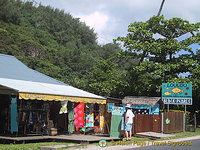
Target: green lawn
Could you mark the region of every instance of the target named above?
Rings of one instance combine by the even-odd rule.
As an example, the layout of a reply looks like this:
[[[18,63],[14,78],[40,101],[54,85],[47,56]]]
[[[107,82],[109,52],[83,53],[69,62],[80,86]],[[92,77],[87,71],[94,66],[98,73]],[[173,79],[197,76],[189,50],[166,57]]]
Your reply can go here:
[[[198,128],[197,127],[196,132],[187,132],[173,133],[169,134],[172,135],[177,135],[174,137],[166,138],[158,139],[161,140],[165,140],[174,139],[187,137],[196,136],[198,135],[199,137],[200,133],[200,128]]]
[[[61,145],[68,145],[73,143],[66,143],[62,142],[64,143],[54,142],[43,142],[41,143],[36,143],[20,144],[0,144],[0,150],[40,150],[40,146],[46,146]]]

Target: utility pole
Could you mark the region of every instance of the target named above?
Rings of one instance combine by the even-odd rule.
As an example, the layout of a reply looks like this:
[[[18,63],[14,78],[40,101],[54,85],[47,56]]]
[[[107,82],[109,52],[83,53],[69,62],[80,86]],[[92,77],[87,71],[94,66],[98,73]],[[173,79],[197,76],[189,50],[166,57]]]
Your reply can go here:
[[[157,16],[160,16],[160,14],[162,10],[165,0],[162,0],[162,2],[158,13]]]

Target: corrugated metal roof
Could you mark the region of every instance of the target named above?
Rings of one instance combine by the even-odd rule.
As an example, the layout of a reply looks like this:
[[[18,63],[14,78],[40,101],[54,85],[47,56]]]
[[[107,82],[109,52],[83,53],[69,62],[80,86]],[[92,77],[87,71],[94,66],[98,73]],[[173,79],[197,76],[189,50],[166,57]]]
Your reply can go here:
[[[83,97],[104,99],[103,97],[90,93],[68,85],[69,86],[63,85],[53,84],[37,82],[28,81],[11,79],[1,78],[0,79],[0,84],[3,86],[5,86],[13,89],[19,91],[17,92],[29,93],[33,93],[48,94],[59,95],[74,96]]]
[[[0,85],[6,88],[10,88],[19,92],[30,93],[48,94],[61,95],[70,96],[85,97],[92,98],[105,99],[104,97],[93,94],[79,89],[68,85],[36,71],[29,68],[19,61],[19,60],[12,56],[1,54],[0,55]]]
[[[0,78],[4,78],[20,80],[30,81],[37,82],[48,83],[52,84],[67,85],[55,79],[41,73],[29,68],[16,58],[13,56],[2,54],[0,54]]]

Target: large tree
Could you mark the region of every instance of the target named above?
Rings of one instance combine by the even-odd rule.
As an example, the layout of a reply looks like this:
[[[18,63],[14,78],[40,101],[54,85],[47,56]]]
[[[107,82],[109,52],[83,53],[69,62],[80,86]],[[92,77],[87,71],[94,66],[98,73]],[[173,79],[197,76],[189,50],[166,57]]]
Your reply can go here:
[[[107,59],[103,59],[103,58],[97,61],[97,62],[93,67],[90,72],[88,76],[88,90],[100,95],[108,97],[118,97],[116,98],[122,97],[120,98],[124,97],[124,92],[128,85],[128,83],[124,80],[125,76],[125,72],[121,69],[120,68],[116,62],[117,58],[122,56],[121,55],[119,51],[118,53],[112,56]]]
[[[145,22],[135,22],[130,24],[128,28],[128,34],[124,37],[117,37],[117,42],[122,43],[126,50],[136,54],[139,58],[139,62],[137,66],[133,68],[129,75],[130,81],[130,85],[133,85],[130,90],[133,95],[139,95],[160,96],[160,90],[162,82],[194,82],[194,80],[189,77],[181,77],[181,75],[186,75],[186,73],[192,75],[193,79],[197,77],[193,75],[194,70],[200,71],[197,66],[196,51],[189,46],[200,41],[200,35],[199,30],[200,26],[199,22],[194,24],[180,18],[173,18],[168,20],[163,17],[165,16],[154,16]]]

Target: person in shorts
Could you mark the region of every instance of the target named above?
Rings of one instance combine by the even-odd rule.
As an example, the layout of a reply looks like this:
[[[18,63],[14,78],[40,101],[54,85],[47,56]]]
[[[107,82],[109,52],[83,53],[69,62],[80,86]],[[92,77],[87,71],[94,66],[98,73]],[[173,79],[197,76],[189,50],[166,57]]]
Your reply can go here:
[[[135,116],[132,111],[131,109],[131,105],[129,104],[127,104],[126,107],[125,123],[125,131],[126,139],[127,141],[131,140],[132,130],[133,119]]]

